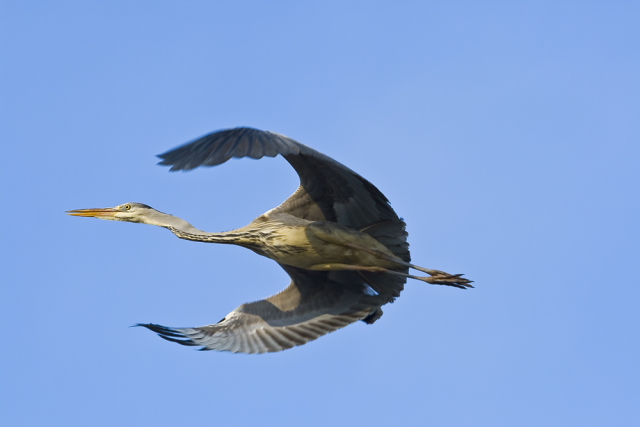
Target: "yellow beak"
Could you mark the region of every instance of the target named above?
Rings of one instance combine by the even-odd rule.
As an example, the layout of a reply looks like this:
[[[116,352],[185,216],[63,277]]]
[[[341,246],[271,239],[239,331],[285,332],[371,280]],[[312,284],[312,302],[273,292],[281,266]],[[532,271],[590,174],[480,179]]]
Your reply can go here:
[[[66,212],[67,214],[72,216],[87,217],[112,217],[119,211],[115,209],[111,208],[97,208],[95,209],[87,209],[71,210]]]

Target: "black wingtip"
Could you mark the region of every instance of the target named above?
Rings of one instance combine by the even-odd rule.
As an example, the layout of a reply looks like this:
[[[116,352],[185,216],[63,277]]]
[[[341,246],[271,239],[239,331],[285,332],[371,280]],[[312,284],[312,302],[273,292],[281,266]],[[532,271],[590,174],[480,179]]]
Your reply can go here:
[[[181,170],[184,171],[188,171],[194,168],[179,167],[174,160],[173,162],[168,155],[172,153],[170,152],[160,154],[156,156],[162,160],[156,164],[160,166],[170,167],[169,171],[172,172],[176,172]]]
[[[168,341],[177,343],[182,345],[189,346],[196,346],[199,345],[190,340],[181,340],[160,334],[158,334],[160,337]]]
[[[171,164],[167,162],[167,161],[164,156],[164,154],[160,154],[155,156],[161,159],[163,159],[157,163],[157,165],[166,166],[170,166]]]
[[[141,326],[146,328],[158,334],[162,338],[168,341],[174,342],[182,345],[189,346],[196,346],[198,345],[182,333],[175,329],[155,324],[142,324],[138,323],[138,324],[132,326]]]
[[[161,326],[160,325],[156,325],[151,323],[147,324],[137,323],[136,324],[131,326],[132,327],[144,327],[150,329],[153,327],[157,326]]]

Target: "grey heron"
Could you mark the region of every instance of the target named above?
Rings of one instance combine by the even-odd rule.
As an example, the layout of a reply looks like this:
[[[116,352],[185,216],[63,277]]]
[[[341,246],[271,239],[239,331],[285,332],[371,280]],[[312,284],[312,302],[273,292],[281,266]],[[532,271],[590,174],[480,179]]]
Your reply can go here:
[[[162,165],[171,166],[171,171],[186,171],[202,166],[215,166],[234,158],[250,157],[256,159],[281,155],[293,166],[300,178],[300,186],[285,202],[263,214],[246,226],[232,231],[216,233],[199,230],[183,219],[160,212],[142,203],[127,203],[111,208],[70,210],[68,215],[147,224],[167,228],[179,238],[193,241],[239,245],[277,262],[290,275],[291,283],[285,290],[266,299],[241,305],[215,324],[191,328],[174,328],[153,324],[138,324],[155,332],[164,339],[188,346],[200,346],[202,350],[212,350],[248,353],[276,352],[306,343],[359,320],[371,325],[383,315],[381,307],[399,296],[408,277],[431,284],[469,289],[471,281],[463,277],[411,264],[404,222],[391,207],[386,197],[369,181],[326,155],[283,135],[250,128],[236,128],[215,132],[160,155]],[[419,276],[409,274],[411,268],[429,276]]]

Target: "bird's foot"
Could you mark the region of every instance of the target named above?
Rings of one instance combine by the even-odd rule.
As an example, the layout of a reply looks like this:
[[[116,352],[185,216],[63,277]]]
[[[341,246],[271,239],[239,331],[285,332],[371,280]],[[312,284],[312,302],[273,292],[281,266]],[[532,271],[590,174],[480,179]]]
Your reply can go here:
[[[426,282],[435,285],[444,285],[457,287],[462,289],[473,288],[471,284],[473,281],[463,278],[463,274],[459,274],[453,275],[440,271],[436,270],[437,274],[432,275],[431,277],[426,277],[422,279]]]

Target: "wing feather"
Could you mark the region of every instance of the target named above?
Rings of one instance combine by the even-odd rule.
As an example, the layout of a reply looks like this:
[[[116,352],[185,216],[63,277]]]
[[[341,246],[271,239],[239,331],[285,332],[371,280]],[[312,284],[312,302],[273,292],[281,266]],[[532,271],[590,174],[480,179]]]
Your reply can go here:
[[[255,353],[276,352],[304,344],[359,320],[365,318],[393,299],[380,295],[371,295],[366,292],[366,283],[358,273],[347,271],[331,272],[311,271],[287,266],[283,266],[293,279],[290,286],[280,293],[264,300],[242,305],[230,313],[220,323],[194,328],[172,328],[154,324],[139,324],[157,333],[166,340],[189,346],[201,346],[203,350],[229,351],[238,353]]]
[[[400,252],[395,253],[406,261],[410,260],[403,220],[399,218],[390,205],[386,197],[370,182],[342,164],[319,152],[286,136],[266,131],[249,128],[235,128],[212,133],[160,155],[162,161],[158,164],[170,166],[172,171],[193,169],[202,166],[213,166],[221,164],[232,158],[250,157],[256,159],[281,155],[293,166],[300,178],[300,186],[292,195],[272,212],[285,212],[301,218],[313,221],[332,221],[355,229],[359,229],[381,221],[389,221],[396,224],[401,233],[390,237],[398,241]]]
[[[393,274],[348,271],[330,272],[314,272],[283,266],[292,278],[292,283],[285,291],[264,300],[242,305],[217,324],[194,328],[168,328],[157,325],[144,325],[166,339],[186,345],[201,345],[203,349],[250,353],[260,353],[278,351],[308,342],[358,320],[374,321],[382,315],[379,307],[399,296],[404,287],[406,278]],[[193,169],[202,166],[215,166],[234,158],[250,157],[256,159],[281,155],[289,162],[299,175],[300,185],[293,195],[270,212],[283,212],[311,221],[330,221],[368,233],[390,249],[395,255],[408,262],[410,258],[404,221],[392,209],[386,197],[370,182],[342,164],[319,152],[284,135],[250,128],[236,128],[215,132],[160,155],[162,165],[171,166],[172,171]],[[378,295],[370,295],[369,288],[373,289]]]

